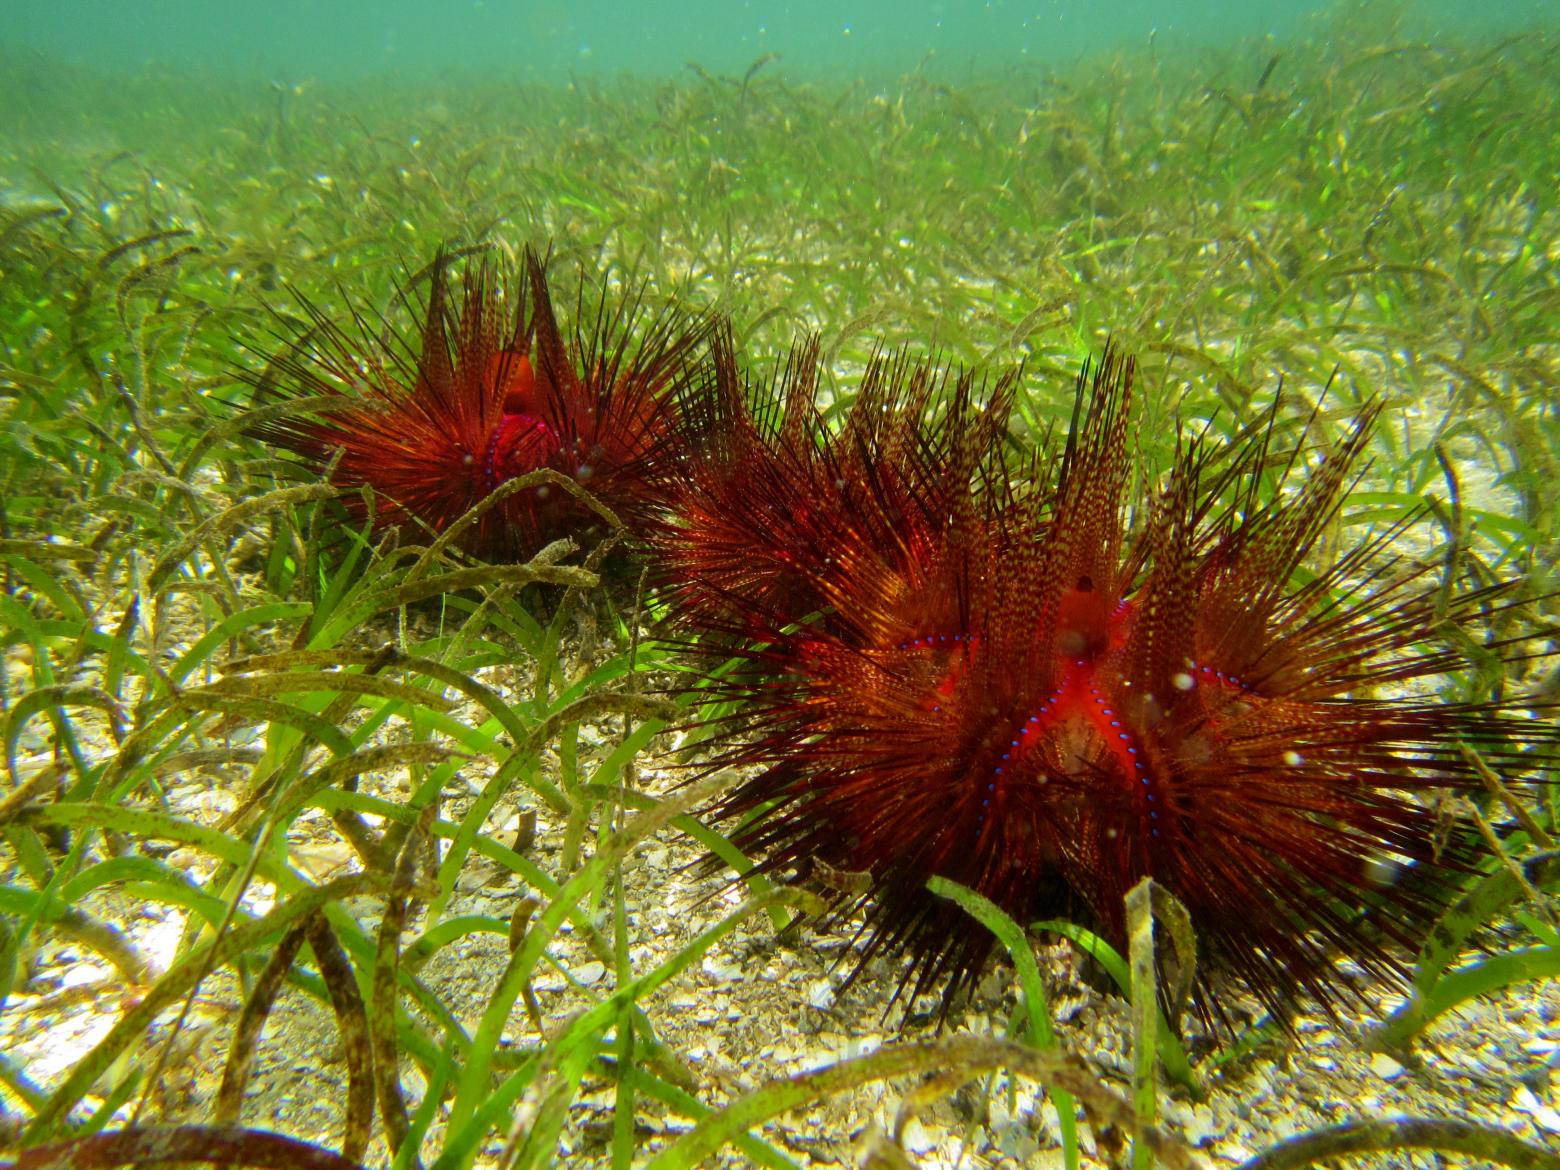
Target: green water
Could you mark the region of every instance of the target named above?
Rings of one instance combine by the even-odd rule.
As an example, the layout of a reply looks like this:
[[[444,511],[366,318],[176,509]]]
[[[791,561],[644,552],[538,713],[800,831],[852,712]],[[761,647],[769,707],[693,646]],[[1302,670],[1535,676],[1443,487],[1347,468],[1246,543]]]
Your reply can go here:
[[[1156,40],[1166,47],[1293,33],[1330,5],[1281,1],[1205,0],[1170,4],[1159,0],[915,0],[791,0],[788,4],[710,0],[676,4],[598,0],[464,0],[458,3],[283,0],[258,6],[162,0],[130,5],[105,0],[21,1],[0,26],[0,50],[31,49],[91,66],[121,68],[155,62],[184,69],[235,71],[294,81],[308,77],[327,81],[363,73],[450,76],[474,71],[524,79],[556,79],[576,72],[599,77],[626,70],[641,76],[670,76],[692,59],[713,71],[739,71],[763,54],[780,53],[790,69],[816,73],[904,71],[933,56],[954,70],[978,63],[1053,62]],[[1477,5],[1466,0],[1436,0],[1408,7],[1412,18],[1430,33],[1485,33],[1555,18],[1550,0],[1505,0]]]

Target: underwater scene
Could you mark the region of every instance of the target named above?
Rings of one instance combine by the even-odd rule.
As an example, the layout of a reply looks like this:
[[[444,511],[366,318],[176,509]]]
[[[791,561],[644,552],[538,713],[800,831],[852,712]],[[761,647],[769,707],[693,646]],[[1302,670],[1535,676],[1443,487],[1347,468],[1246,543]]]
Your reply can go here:
[[[21,1169],[178,1163],[299,1168],[765,1167],[1287,1170],[1312,1165],[1560,1167],[1560,11],[1551,0],[700,2],[469,0],[463,4],[26,0],[0,21],[0,1163]]]

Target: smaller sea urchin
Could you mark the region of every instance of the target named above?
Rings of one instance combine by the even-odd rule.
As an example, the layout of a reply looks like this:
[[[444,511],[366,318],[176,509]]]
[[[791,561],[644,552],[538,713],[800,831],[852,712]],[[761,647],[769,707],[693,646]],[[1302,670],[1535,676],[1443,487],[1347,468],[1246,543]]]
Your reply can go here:
[[[259,389],[311,400],[315,412],[258,425],[253,432],[321,469],[340,451],[334,481],[344,488],[372,488],[379,525],[411,525],[440,533],[510,480],[546,467],[571,477],[613,511],[633,513],[664,466],[672,433],[670,408],[685,353],[697,343],[702,327],[667,314],[645,321],[634,297],[612,309],[604,293],[589,325],[566,337],[555,315],[544,264],[527,249],[521,278],[506,282],[488,260],[468,261],[456,289],[450,260],[442,255],[428,269],[428,295],[412,340],[356,315],[349,330],[306,301],[307,327],[252,381]],[[597,517],[572,494],[545,483],[503,497],[462,534],[461,547],[489,560],[522,560],[551,539],[590,530]],[[348,508],[361,519],[366,505],[356,494],[347,496]]]
[[[1426,568],[1391,555],[1392,531],[1358,542],[1328,563],[1310,564],[1356,473],[1375,411],[1367,407],[1341,442],[1278,459],[1267,427],[1225,447],[1204,438],[1182,441],[1174,470],[1147,498],[1130,499],[1132,364],[1109,352],[1091,379],[1082,377],[1068,441],[1010,489],[997,443],[946,446],[913,418],[920,393],[880,388],[888,423],[831,433],[809,412],[795,441],[741,444],[744,477],[769,486],[750,497],[718,470],[697,483],[671,527],[681,594],[719,597],[717,628],[746,634],[747,672],[722,672],[721,693],[742,700],[721,762],[752,773],[717,812],[744,819],[735,839],[773,871],[814,862],[866,875],[867,953],[905,951],[915,990],[975,975],[992,941],[924,886],[936,874],[981,891],[1016,918],[1080,913],[1113,945],[1124,946],[1123,895],[1150,876],[1186,905],[1198,935],[1205,1009],[1208,977],[1233,973],[1280,1016],[1303,990],[1327,1004],[1341,996],[1332,958],[1342,952],[1386,980],[1402,979],[1404,958],[1478,857],[1461,837],[1439,842],[1426,799],[1480,787],[1463,746],[1514,778],[1553,761],[1559,734],[1516,701],[1456,702],[1424,693],[1426,683],[1459,668],[1459,656],[1435,647],[1443,622],[1477,630],[1491,613],[1518,603],[1514,586],[1484,586],[1448,596]],[[768,585],[731,577],[741,541],[774,578]],[[850,463],[864,490],[833,489],[818,464]],[[1402,881],[1373,878],[1384,859],[1412,868]],[[932,461],[963,457],[958,475],[938,477]],[[701,561],[707,531],[727,553]],[[779,523],[767,509],[805,500]]]

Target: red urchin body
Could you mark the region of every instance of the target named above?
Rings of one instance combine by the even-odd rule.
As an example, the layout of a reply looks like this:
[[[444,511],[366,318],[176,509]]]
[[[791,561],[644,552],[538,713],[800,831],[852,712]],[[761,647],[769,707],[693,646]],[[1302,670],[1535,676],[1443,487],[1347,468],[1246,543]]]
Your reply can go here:
[[[1327,1004],[1339,995],[1332,958],[1342,952],[1387,979],[1403,974],[1394,943],[1415,944],[1475,859],[1466,846],[1439,844],[1426,798],[1479,787],[1460,745],[1476,748],[1492,766],[1516,776],[1553,757],[1557,732],[1511,703],[1448,703],[1434,696],[1369,697],[1456,669],[1457,656],[1428,647],[1443,620],[1471,623],[1512,596],[1505,586],[1444,598],[1419,568],[1390,560],[1385,536],[1362,543],[1302,581],[1299,571],[1338,513],[1374,412],[1304,469],[1298,452],[1270,495],[1259,487],[1273,463],[1265,431],[1227,449],[1189,440],[1167,482],[1147,500],[1128,500],[1131,365],[1108,354],[1089,388],[1080,379],[1078,411],[1065,448],[1012,490],[990,460],[964,477],[964,504],[939,500],[940,514],[978,516],[978,522],[926,526],[894,556],[807,557],[806,548],[835,549],[835,531],[870,532],[889,525],[870,492],[851,497],[851,516],[811,512],[780,542],[757,549],[757,562],[781,561],[823,601],[816,619],[767,599],[744,612],[752,670],[720,685],[745,702],[721,762],[754,770],[718,811],[747,818],[735,839],[773,870],[819,861],[866,877],[867,952],[905,951],[915,989],[974,976],[992,940],[924,887],[937,874],[981,891],[1023,923],[1042,913],[1081,912],[1113,945],[1124,946],[1123,895],[1150,876],[1187,906],[1199,939],[1202,973],[1234,973],[1280,1014],[1303,989]],[[1413,865],[1411,880],[1380,883],[1370,875],[1381,860]],[[682,591],[698,591],[700,565],[684,560]],[[770,524],[747,525],[753,540],[769,541]],[[742,531],[745,517],[724,516],[725,532]],[[827,450],[834,440],[814,427],[811,441]]]
[[[527,250],[523,275],[507,283],[488,262],[468,262],[456,289],[449,260],[441,255],[429,269],[429,292],[412,342],[357,318],[351,331],[308,304],[309,326],[255,381],[260,389],[319,399],[316,416],[295,416],[257,426],[253,432],[322,469],[334,458],[338,486],[373,489],[376,524],[442,532],[503,484],[546,467],[577,481],[610,509],[631,514],[644,505],[669,456],[672,399],[685,354],[697,341],[702,327],[665,316],[643,323],[632,299],[611,310],[604,297],[591,324],[566,338],[554,311],[543,263]],[[460,547],[484,560],[523,560],[553,538],[590,532],[600,521],[582,500],[558,486],[543,484],[504,496],[461,535]],[[359,494],[345,496],[349,510],[361,520],[367,507]]]

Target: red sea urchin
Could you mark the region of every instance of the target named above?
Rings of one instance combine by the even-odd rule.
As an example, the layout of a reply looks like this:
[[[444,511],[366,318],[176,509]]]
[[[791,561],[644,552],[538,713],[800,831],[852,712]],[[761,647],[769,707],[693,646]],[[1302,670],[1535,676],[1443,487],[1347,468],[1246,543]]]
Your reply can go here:
[[[1392,556],[1389,530],[1304,573],[1320,539],[1338,516],[1376,411],[1367,407],[1341,442],[1277,459],[1268,427],[1225,446],[1203,438],[1181,441],[1174,470],[1145,500],[1129,499],[1131,364],[1108,352],[1091,381],[1083,377],[1066,446],[1010,489],[989,443],[959,490],[907,525],[900,497],[874,490],[831,498],[806,478],[769,497],[813,500],[786,528],[741,511],[759,503],[726,492],[717,529],[753,540],[755,563],[781,565],[796,584],[743,605],[717,564],[674,560],[682,595],[708,587],[741,612],[750,670],[724,673],[716,693],[743,700],[719,763],[752,770],[717,813],[744,819],[734,839],[772,871],[813,863],[865,875],[866,951],[908,953],[907,985],[961,984],[980,970],[992,940],[924,887],[937,874],[976,888],[1023,922],[1037,914],[1082,913],[1113,945],[1124,946],[1123,895],[1149,875],[1187,906],[1199,939],[1202,975],[1234,974],[1280,1016],[1303,990],[1327,1004],[1342,996],[1332,958],[1342,953],[1389,981],[1404,974],[1396,943],[1413,947],[1478,856],[1465,843],[1439,841],[1425,799],[1480,787],[1461,746],[1515,777],[1553,760],[1558,732],[1514,701],[1454,702],[1428,694],[1423,683],[1459,668],[1459,656],[1433,647],[1444,621],[1478,629],[1482,617],[1516,603],[1514,586],[1487,586],[1448,597],[1426,568]],[[838,556],[840,533],[914,532],[885,555]],[[784,481],[803,475],[791,455],[750,448],[747,474]],[[709,517],[684,499],[676,543],[696,547]],[[886,431],[917,436],[912,449],[949,452],[908,416]],[[825,453],[839,444],[812,416],[806,440]],[[1384,859],[1412,870],[1400,882],[1374,879]],[[868,468],[880,453],[861,439],[856,462]]]
[[[254,433],[323,469],[339,449],[334,479],[342,488],[372,488],[378,526],[413,525],[440,533],[509,480],[546,467],[570,477],[615,511],[633,513],[667,459],[674,385],[703,327],[668,314],[642,322],[636,297],[610,309],[604,293],[591,325],[566,338],[554,311],[544,264],[527,249],[522,275],[508,282],[488,260],[466,262],[457,291],[452,285],[452,261],[441,254],[428,269],[428,293],[411,342],[386,323],[378,329],[358,314],[349,329],[305,301],[309,322],[287,351],[250,379],[261,391],[314,399],[315,415],[288,417],[254,427]],[[522,560],[551,539],[586,531],[597,521],[587,506],[569,492],[544,484],[503,497],[461,536],[464,551],[489,560]],[[347,495],[348,509],[360,519],[366,510],[361,495]]]

